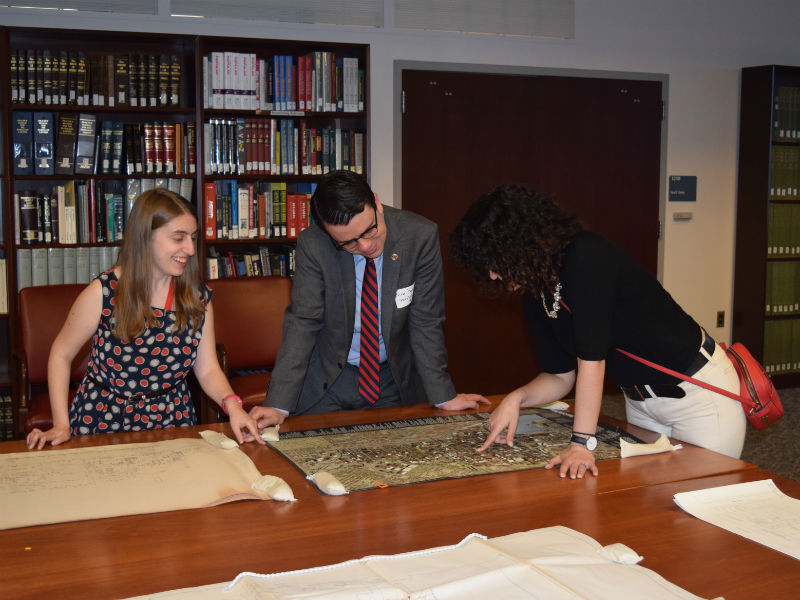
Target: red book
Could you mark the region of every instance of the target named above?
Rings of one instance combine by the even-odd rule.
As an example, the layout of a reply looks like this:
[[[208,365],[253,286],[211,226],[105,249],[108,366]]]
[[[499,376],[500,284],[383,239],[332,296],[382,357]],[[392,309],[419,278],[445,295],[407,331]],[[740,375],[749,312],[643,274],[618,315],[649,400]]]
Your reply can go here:
[[[165,148],[164,150],[163,124],[159,122],[155,122],[153,125],[153,148],[154,172],[157,174],[163,174],[164,172]]]
[[[299,202],[298,213],[298,235],[304,229],[308,227],[309,223],[309,217],[308,219],[309,211],[309,202],[312,194],[304,194]]]
[[[143,123],[144,153],[145,173],[150,174],[155,173],[155,164],[154,131],[155,123]]]
[[[306,194],[299,194],[293,193],[291,194],[287,194],[286,200],[287,204],[287,237],[292,238],[296,238],[301,230],[301,223],[300,219],[301,211],[301,206],[306,203]]]
[[[205,239],[211,240],[216,239],[216,184],[213,182],[204,183],[205,220]]]
[[[167,174],[174,174],[176,171],[177,153],[176,148],[176,132],[175,123],[163,122],[162,127],[162,151],[163,169],[161,172]],[[158,149],[156,146],[156,162],[158,165]]]
[[[306,68],[305,72],[306,80],[306,102],[307,110],[314,110],[312,101],[313,99],[313,86],[312,82],[314,76],[312,60],[312,56],[305,56],[306,62]]]

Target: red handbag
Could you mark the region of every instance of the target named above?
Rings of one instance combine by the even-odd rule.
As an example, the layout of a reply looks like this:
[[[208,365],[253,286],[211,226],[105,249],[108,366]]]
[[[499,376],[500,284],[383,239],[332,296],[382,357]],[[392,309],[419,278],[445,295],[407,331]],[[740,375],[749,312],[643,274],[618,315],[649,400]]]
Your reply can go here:
[[[756,429],[761,430],[778,420],[784,413],[779,396],[770,378],[762,366],[741,343],[734,343],[729,349],[723,344],[719,345],[725,350],[733,365],[738,375],[740,383],[740,391],[739,395],[666,368],[618,348],[618,351],[627,356],[651,367],[673,376],[741,402],[748,420]]]

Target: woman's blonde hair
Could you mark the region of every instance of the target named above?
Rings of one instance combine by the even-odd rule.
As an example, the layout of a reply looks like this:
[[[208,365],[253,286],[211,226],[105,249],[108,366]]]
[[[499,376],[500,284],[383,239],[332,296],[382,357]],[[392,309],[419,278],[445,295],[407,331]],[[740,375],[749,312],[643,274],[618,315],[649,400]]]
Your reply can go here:
[[[158,322],[152,308],[151,295],[153,273],[152,248],[152,233],[176,217],[187,213],[196,218],[194,207],[181,196],[163,188],[159,188],[142,193],[137,198],[127,220],[122,244],[116,264],[121,271],[114,296],[113,325],[112,330],[115,336],[123,340],[130,340],[144,332],[148,325]],[[173,309],[176,314],[175,331],[182,331],[191,327],[194,332],[201,326],[205,309],[200,297],[200,281],[197,255],[193,254],[188,258],[183,274],[173,279],[175,283]]]

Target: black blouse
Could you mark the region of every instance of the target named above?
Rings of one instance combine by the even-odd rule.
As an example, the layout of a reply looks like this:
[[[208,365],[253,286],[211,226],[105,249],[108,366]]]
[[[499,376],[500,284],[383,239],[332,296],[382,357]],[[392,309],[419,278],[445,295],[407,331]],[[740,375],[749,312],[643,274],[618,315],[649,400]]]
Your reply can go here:
[[[566,249],[560,276],[562,305],[555,319],[548,317],[539,296],[526,295],[523,302],[526,317],[534,339],[542,370],[549,373],[564,373],[576,368],[575,358],[593,361],[606,360],[606,371],[619,386],[662,383],[680,383],[677,379],[630,359],[614,349],[620,348],[682,373],[688,368],[699,349],[701,341],[701,329],[647,270],[609,240],[596,233],[584,231],[578,234]],[[552,291],[544,296],[548,311],[552,310],[554,299]]]

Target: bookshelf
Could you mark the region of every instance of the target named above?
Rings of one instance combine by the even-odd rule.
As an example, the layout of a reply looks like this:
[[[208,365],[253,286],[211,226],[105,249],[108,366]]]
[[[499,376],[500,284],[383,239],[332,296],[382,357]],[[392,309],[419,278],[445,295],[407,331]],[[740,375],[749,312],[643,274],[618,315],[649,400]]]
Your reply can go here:
[[[743,342],[764,365],[778,387],[800,386],[800,67],[768,65],[742,69],[735,270],[732,332],[734,340]]]
[[[368,53],[367,46],[212,37],[201,37],[198,42],[198,71],[203,73],[202,89],[198,92],[201,183],[204,205],[203,252],[207,277],[262,275],[292,276],[294,256],[293,245],[299,231],[309,223],[308,202],[318,177],[329,170],[343,167],[366,175],[366,142],[367,120],[365,96]],[[220,82],[233,79],[233,85]]]
[[[4,236],[0,244],[0,258],[5,257],[8,310],[0,318],[0,392],[20,396],[13,383],[16,297],[21,286],[87,281],[113,264],[124,230],[125,216],[135,196],[149,187],[169,187],[194,202],[201,227],[197,250],[204,278],[268,274],[291,276],[296,235],[308,222],[307,201],[319,176],[333,168],[351,168],[367,175],[367,101],[368,46],[324,42],[122,32],[0,27],[0,103],[3,152],[0,161],[0,194]],[[21,434],[23,415],[14,401],[14,434]]]

